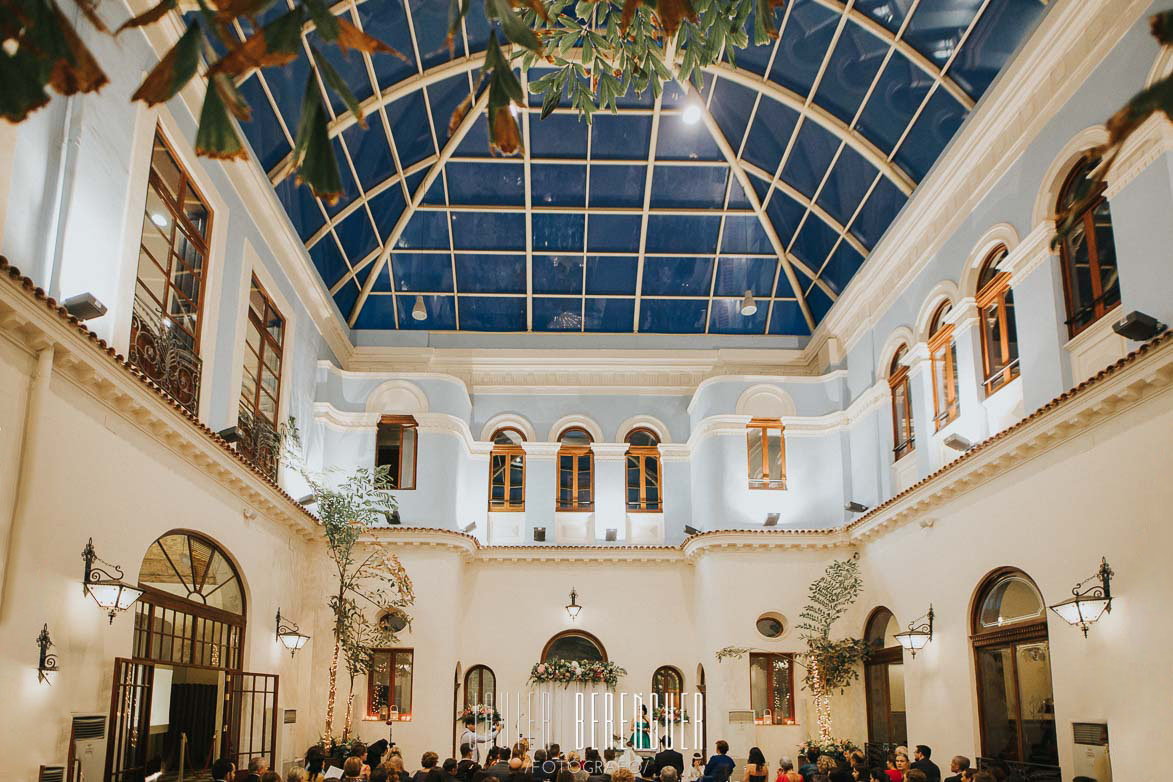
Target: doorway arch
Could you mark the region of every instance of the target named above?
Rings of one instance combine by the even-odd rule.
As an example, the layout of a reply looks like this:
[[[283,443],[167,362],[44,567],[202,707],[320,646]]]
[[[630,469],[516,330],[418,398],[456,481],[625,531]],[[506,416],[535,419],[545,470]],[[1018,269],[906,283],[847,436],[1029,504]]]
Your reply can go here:
[[[894,636],[901,628],[891,611],[881,605],[872,610],[865,624],[864,639],[871,651],[865,663],[865,690],[867,717],[869,763],[874,767],[883,767],[886,754],[897,746],[907,745],[907,731],[902,648]]]
[[[568,630],[557,633],[549,639],[543,648],[540,658],[541,662],[548,662],[556,660],[585,660],[601,662],[608,662],[607,653],[601,641],[591,633],[581,630]]]

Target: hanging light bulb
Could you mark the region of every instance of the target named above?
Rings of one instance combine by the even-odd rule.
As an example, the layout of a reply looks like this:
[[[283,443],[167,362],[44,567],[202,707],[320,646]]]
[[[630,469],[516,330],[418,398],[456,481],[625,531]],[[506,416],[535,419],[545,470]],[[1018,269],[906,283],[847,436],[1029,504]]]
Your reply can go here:
[[[757,310],[758,309],[751,289],[747,289],[742,300],[740,310],[741,315],[748,317],[756,314]]]
[[[426,320],[428,316],[425,304],[422,295],[417,295],[411,314],[412,318],[417,321],[422,321]]]
[[[690,125],[695,124],[701,119],[701,106],[695,101],[690,101],[683,110],[682,117],[683,122]]]

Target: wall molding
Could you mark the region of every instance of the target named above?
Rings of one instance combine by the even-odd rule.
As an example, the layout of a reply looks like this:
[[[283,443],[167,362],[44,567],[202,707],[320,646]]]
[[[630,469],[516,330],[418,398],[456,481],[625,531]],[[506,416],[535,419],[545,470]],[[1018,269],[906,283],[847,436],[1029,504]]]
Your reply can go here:
[[[1106,174],[1107,187],[1105,193],[1109,201],[1117,195],[1151,165],[1167,154],[1173,153],[1173,125],[1163,113],[1157,112],[1150,116],[1128,139],[1122,147],[1118,157]]]

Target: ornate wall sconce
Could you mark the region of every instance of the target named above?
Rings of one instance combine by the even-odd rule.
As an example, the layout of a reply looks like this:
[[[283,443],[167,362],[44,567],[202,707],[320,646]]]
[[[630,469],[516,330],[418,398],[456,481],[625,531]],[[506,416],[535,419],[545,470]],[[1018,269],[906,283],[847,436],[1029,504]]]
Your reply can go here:
[[[279,608],[276,617],[276,639],[287,649],[291,652],[291,657],[306,644],[310,637],[301,633],[298,624],[282,617]]]
[[[46,623],[37,637],[36,642],[39,648],[38,681],[52,684],[51,676],[58,670],[58,662],[56,654],[49,651],[53,646]]]
[[[1072,597],[1048,607],[1070,624],[1081,629],[1085,638],[1088,634],[1089,626],[1099,620],[1104,613],[1110,612],[1112,599],[1110,588],[1111,579],[1114,574],[1107,562],[1103,557],[1100,567],[1092,576],[1075,585],[1072,590]]]
[[[909,623],[907,630],[894,634],[897,640],[904,649],[909,650],[914,659],[918,651],[924,648],[933,636],[934,612],[931,603],[927,614]]]
[[[570,595],[571,601],[565,608],[572,622],[578,616],[583,606],[577,604],[577,593],[573,586]]]
[[[144,594],[141,590],[123,581],[123,572],[121,568],[97,557],[91,537],[82,552],[85,568],[83,580],[83,592],[91,597],[99,607],[108,613],[110,625],[117,613],[127,609]],[[112,569],[114,574],[95,566],[95,562]]]

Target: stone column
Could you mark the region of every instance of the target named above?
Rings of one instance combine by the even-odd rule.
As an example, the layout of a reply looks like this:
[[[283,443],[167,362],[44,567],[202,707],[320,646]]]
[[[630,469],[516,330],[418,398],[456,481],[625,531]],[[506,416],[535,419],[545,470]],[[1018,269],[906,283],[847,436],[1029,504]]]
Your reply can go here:
[[[915,461],[917,469],[917,479],[925,477],[934,469],[931,453],[932,437],[935,432],[931,363],[927,343],[921,342],[911,347],[903,360],[904,364],[909,367],[910,404],[912,411],[915,448],[912,457]]]
[[[956,353],[958,386],[959,422],[953,427],[972,442],[978,442],[987,436],[988,428],[983,401],[985,396],[983,383],[984,375],[981,342],[980,316],[975,299],[966,296],[953,309],[951,321],[954,325],[954,338]]]
[[[605,443],[595,442],[590,445],[594,455],[594,527],[597,535],[598,531],[613,528],[622,531],[626,530],[626,512],[625,493],[626,481],[625,472],[626,452],[628,447],[626,443]]]
[[[533,528],[542,527],[546,528],[547,542],[553,542],[555,533],[554,513],[556,505],[558,484],[556,455],[559,448],[559,443],[527,442],[521,444],[526,453],[525,492],[525,543],[533,541]]]

